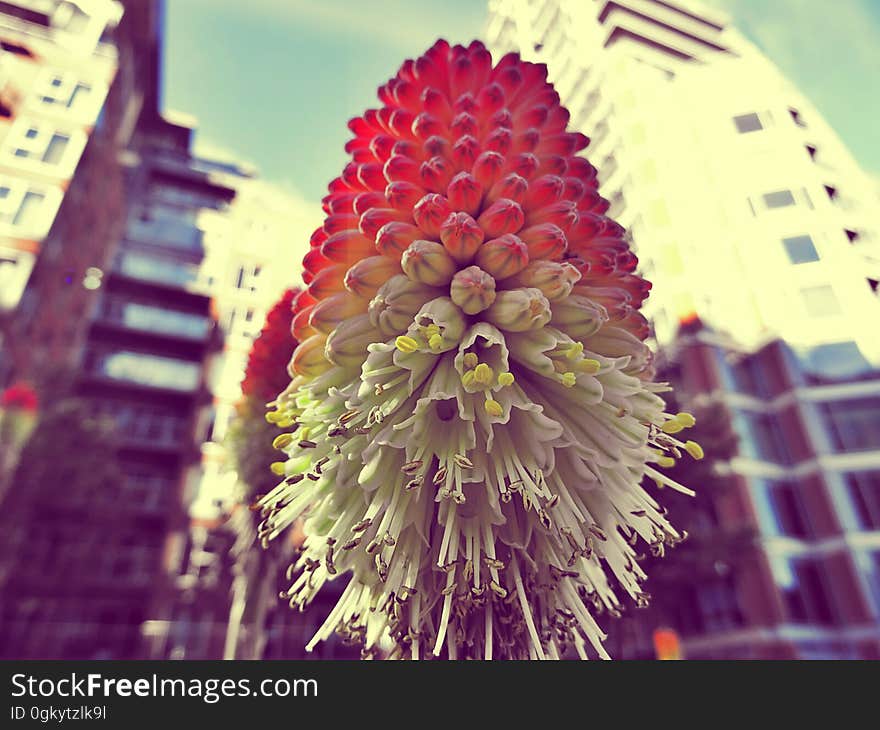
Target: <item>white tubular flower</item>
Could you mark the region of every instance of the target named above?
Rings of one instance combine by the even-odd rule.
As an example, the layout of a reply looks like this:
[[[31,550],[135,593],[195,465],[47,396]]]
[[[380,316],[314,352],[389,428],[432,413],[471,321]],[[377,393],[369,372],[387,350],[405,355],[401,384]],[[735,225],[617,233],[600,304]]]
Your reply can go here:
[[[603,215],[608,204],[597,194],[595,170],[578,153],[587,138],[564,130],[568,117],[540,67],[507,55],[495,68],[481,44],[452,48],[442,41],[380,90],[385,107],[351,122],[353,161],[330,187],[325,225],[312,237],[312,250],[305,260],[307,290],[295,302],[294,333],[300,343],[291,362],[292,382],[267,416],[289,434],[275,442],[286,457],[274,467],[282,480],[260,500],[260,538],[270,541],[303,516],[306,540],[284,595],[293,607],[305,608],[328,580],[347,580],[342,596],[308,645],[309,649],[338,630],[371,656],[390,644],[392,657],[511,658],[607,657],[597,616],[618,614],[626,602],[646,603],[638,554],[680,542],[664,511],[642,487],[643,478],[689,493],[661,471],[683,453],[702,459],[700,445],[676,437],[695,420],[688,414],[668,414],[652,375],[646,323],[637,310],[651,287],[632,273],[636,263],[619,226]]]

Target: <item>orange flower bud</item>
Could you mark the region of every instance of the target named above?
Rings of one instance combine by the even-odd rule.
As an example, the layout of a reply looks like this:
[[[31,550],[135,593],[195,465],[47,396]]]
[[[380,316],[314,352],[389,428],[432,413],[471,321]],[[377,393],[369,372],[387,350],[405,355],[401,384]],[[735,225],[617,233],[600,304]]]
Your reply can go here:
[[[528,250],[525,244],[516,236],[512,234],[507,234],[486,242],[481,246],[476,255],[475,262],[479,267],[490,274],[497,280],[505,279],[514,275],[523,270],[529,262]]]
[[[496,295],[494,278],[477,266],[470,266],[455,274],[450,289],[451,300],[460,307],[465,313],[473,315],[486,309],[495,301]]]
[[[404,251],[401,261],[402,268],[410,279],[432,286],[442,286],[450,283],[457,269],[457,265],[442,244],[432,241],[416,240]]]

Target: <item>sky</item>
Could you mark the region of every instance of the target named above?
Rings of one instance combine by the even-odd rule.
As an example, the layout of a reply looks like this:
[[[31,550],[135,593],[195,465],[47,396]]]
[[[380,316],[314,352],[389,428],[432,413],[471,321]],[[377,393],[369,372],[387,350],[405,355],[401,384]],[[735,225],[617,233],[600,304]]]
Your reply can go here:
[[[395,73],[403,59],[420,55],[439,35],[453,42],[467,42],[481,35],[486,16],[486,3],[479,0],[376,0],[372,2],[337,0],[166,0],[163,107],[191,114],[199,121],[195,147],[199,154],[244,160],[256,166],[263,177],[303,200],[317,202],[348,159],[342,148],[351,135],[346,126],[348,119],[377,104],[376,88]],[[880,144],[877,131],[880,114],[880,94],[876,93],[880,71],[880,0],[737,0],[709,0],[708,4],[726,9],[737,24],[819,108],[865,169],[880,177]]]

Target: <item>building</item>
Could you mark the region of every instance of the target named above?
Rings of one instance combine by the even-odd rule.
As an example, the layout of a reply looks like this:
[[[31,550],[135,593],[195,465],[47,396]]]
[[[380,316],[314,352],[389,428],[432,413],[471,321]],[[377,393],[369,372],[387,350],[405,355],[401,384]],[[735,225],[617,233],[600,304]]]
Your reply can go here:
[[[592,137],[587,154],[599,171],[600,191],[613,204],[608,213],[631,231],[644,273],[665,296],[649,298],[645,313],[652,319],[659,343],[666,344],[674,335],[680,319],[695,311],[708,323],[723,322],[725,330],[742,344],[755,347],[780,332],[794,347],[852,341],[873,364],[880,364],[880,343],[867,326],[880,314],[880,301],[875,294],[880,262],[880,211],[873,181],[858,165],[815,107],[721,14],[685,0],[592,0],[588,2],[491,0],[487,38],[494,53],[518,50],[526,59],[545,62],[562,100],[571,112],[571,125]]]
[[[116,78],[121,54],[132,53],[131,23],[117,30],[123,6],[112,0],[27,2],[23,0],[0,5],[0,352],[0,382],[6,381],[12,368],[29,371],[30,358],[58,357],[62,346],[49,331],[35,354],[15,348],[15,337],[20,341],[24,332],[42,329],[32,301],[26,302],[16,324],[18,331],[10,332],[10,322],[42,251],[43,267],[38,276],[51,279],[57,291],[49,309],[81,314],[90,296],[81,285],[89,268],[101,266],[111,227],[119,221],[121,210],[113,188],[118,138],[129,134],[125,108],[135,97],[132,78]],[[65,208],[78,208],[83,195],[106,194],[107,214],[99,221],[86,221],[91,235],[60,261],[61,229],[83,218],[60,211],[65,196],[70,199]],[[80,171],[74,184],[74,171]]]
[[[321,214],[320,209],[262,181],[247,181],[238,186],[237,195],[221,224],[206,232],[202,278],[213,294],[213,310],[224,333],[223,349],[213,357],[211,387],[213,402],[211,425],[206,442],[202,444],[202,478],[197,497],[191,508],[191,523],[176,576],[176,590],[169,596],[168,619],[149,622],[147,656],[154,658],[218,659],[307,658],[304,647],[342,590],[324,596],[304,615],[292,610],[278,595],[285,587],[284,569],[293,558],[294,545],[279,541],[264,551],[258,547],[255,516],[241,503],[242,491],[263,491],[264,484],[242,484],[231,466],[226,439],[228,427],[242,398],[242,380],[255,337],[262,331],[269,311],[279,306],[282,292],[298,282],[302,256],[308,249],[309,236]],[[337,640],[319,648],[310,658],[354,658],[357,654]],[[290,328],[290,313],[272,332],[277,337]],[[293,345],[291,338],[288,354],[278,357],[282,380]],[[265,448],[259,453],[270,452],[272,433],[267,428]],[[274,479],[268,469],[270,457],[263,468],[270,484]]]
[[[212,519],[217,516],[218,503],[229,504],[235,484],[234,474],[230,474],[223,442],[236,405],[242,398],[241,386],[247,360],[255,337],[260,333],[269,311],[276,303],[284,290],[299,283],[302,257],[308,252],[309,236],[322,217],[320,208],[263,181],[250,179],[238,186],[236,197],[229,209],[206,233],[202,277],[213,298],[213,309],[224,335],[223,348],[212,361],[210,389],[214,400],[211,427],[202,448],[203,460],[203,480],[197,501],[193,506],[195,517]]]
[[[720,505],[708,504],[720,527],[754,529],[757,537],[739,565],[708,583],[694,582],[678,596],[682,614],[666,617],[685,635],[685,654],[696,657],[876,657],[880,638],[880,601],[877,564],[880,533],[875,517],[880,469],[880,341],[874,334],[880,315],[878,296],[878,207],[875,186],[811,103],[722,14],[685,0],[491,0],[487,37],[494,52],[519,51],[526,59],[544,61],[576,128],[593,138],[587,154],[599,171],[600,191],[611,203],[609,214],[628,228],[641,261],[641,272],[656,285],[645,309],[666,362],[678,373],[677,386],[688,406],[710,406],[729,415],[740,440],[737,454],[719,467],[730,484]],[[650,655],[645,633],[624,647],[624,655]],[[708,326],[679,337],[679,324],[696,316]]]
[[[119,70],[96,127],[10,321],[4,354],[8,378],[32,378],[45,396],[74,395],[90,404],[90,413],[112,419],[116,425],[116,461],[124,477],[106,485],[88,499],[54,499],[52,495],[13,486],[4,507],[11,550],[3,570],[2,655],[18,658],[134,658],[141,655],[141,627],[149,617],[161,619],[188,534],[188,509],[200,482],[200,448],[211,423],[210,356],[223,341],[212,314],[209,289],[201,278],[206,220],[215,220],[235,197],[235,183],[246,175],[234,166],[199,159],[191,153],[193,125],[162,116],[159,104],[162,3],[131,0],[117,32],[104,41],[118,50]],[[24,558],[22,551],[41,556],[45,566]]]

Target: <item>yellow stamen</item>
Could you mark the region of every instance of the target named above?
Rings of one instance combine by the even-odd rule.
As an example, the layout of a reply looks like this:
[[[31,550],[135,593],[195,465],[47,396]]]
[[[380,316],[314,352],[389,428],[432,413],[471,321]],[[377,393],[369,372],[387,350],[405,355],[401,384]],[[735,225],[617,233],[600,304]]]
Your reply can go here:
[[[660,467],[669,468],[675,466],[676,462],[674,458],[666,456],[658,458],[656,462]]]
[[[692,440],[688,440],[684,445],[684,447],[689,454],[696,460],[700,460],[704,458],[704,452],[700,444]]]
[[[470,387],[474,382],[475,378],[475,374],[473,370],[468,370],[462,375],[461,380],[462,384],[466,387]]]
[[[419,346],[417,341],[412,337],[401,335],[396,338],[395,345],[398,350],[405,353],[411,353],[417,350]]]
[[[265,414],[265,420],[270,423],[276,423],[286,417],[283,412],[275,410],[277,411],[270,411]]]
[[[282,449],[289,445],[293,440],[292,435],[288,433],[284,433],[279,435],[274,439],[272,444],[274,449]]]
[[[680,432],[684,427],[681,422],[675,419],[672,419],[667,421],[661,426],[661,430],[665,433],[670,434],[674,434]]]
[[[569,388],[574,387],[577,381],[577,377],[575,373],[570,371],[568,371],[561,374],[560,382],[566,387]]]
[[[694,426],[696,422],[695,417],[691,413],[685,412],[680,412],[675,416],[675,420],[681,423],[685,428],[689,428]]]
[[[513,374],[509,372],[503,372],[498,377],[498,384],[503,387],[512,385],[514,383],[515,379]]]
[[[294,420],[289,417],[284,417],[277,421],[276,420],[276,425],[281,428],[286,428],[290,427],[294,424]]]
[[[432,323],[432,324],[422,327],[421,330],[425,337],[428,338],[436,334],[440,334],[440,327],[436,323]]]
[[[490,385],[494,378],[494,372],[490,366],[485,363],[479,363],[474,370],[475,381],[481,385]]]
[[[503,414],[503,409],[500,403],[493,399],[489,398],[485,402],[485,409],[487,413],[491,416],[496,417],[501,417]]]
[[[285,462],[277,461],[279,462],[273,462],[270,467],[272,473],[278,476],[283,476],[285,473]]]
[[[597,373],[601,367],[601,363],[597,360],[589,358],[584,359],[574,363],[574,367],[581,372],[592,375]]]
[[[463,363],[465,368],[472,369],[476,367],[479,363],[478,357],[474,352],[469,352],[464,355],[463,359]]]
[[[574,360],[578,358],[582,355],[584,348],[583,343],[579,342],[574,342],[568,349],[565,354],[565,357],[569,360]]]
[[[442,346],[443,342],[443,338],[439,333],[431,334],[428,339],[428,343],[431,349],[435,351],[439,350]]]

